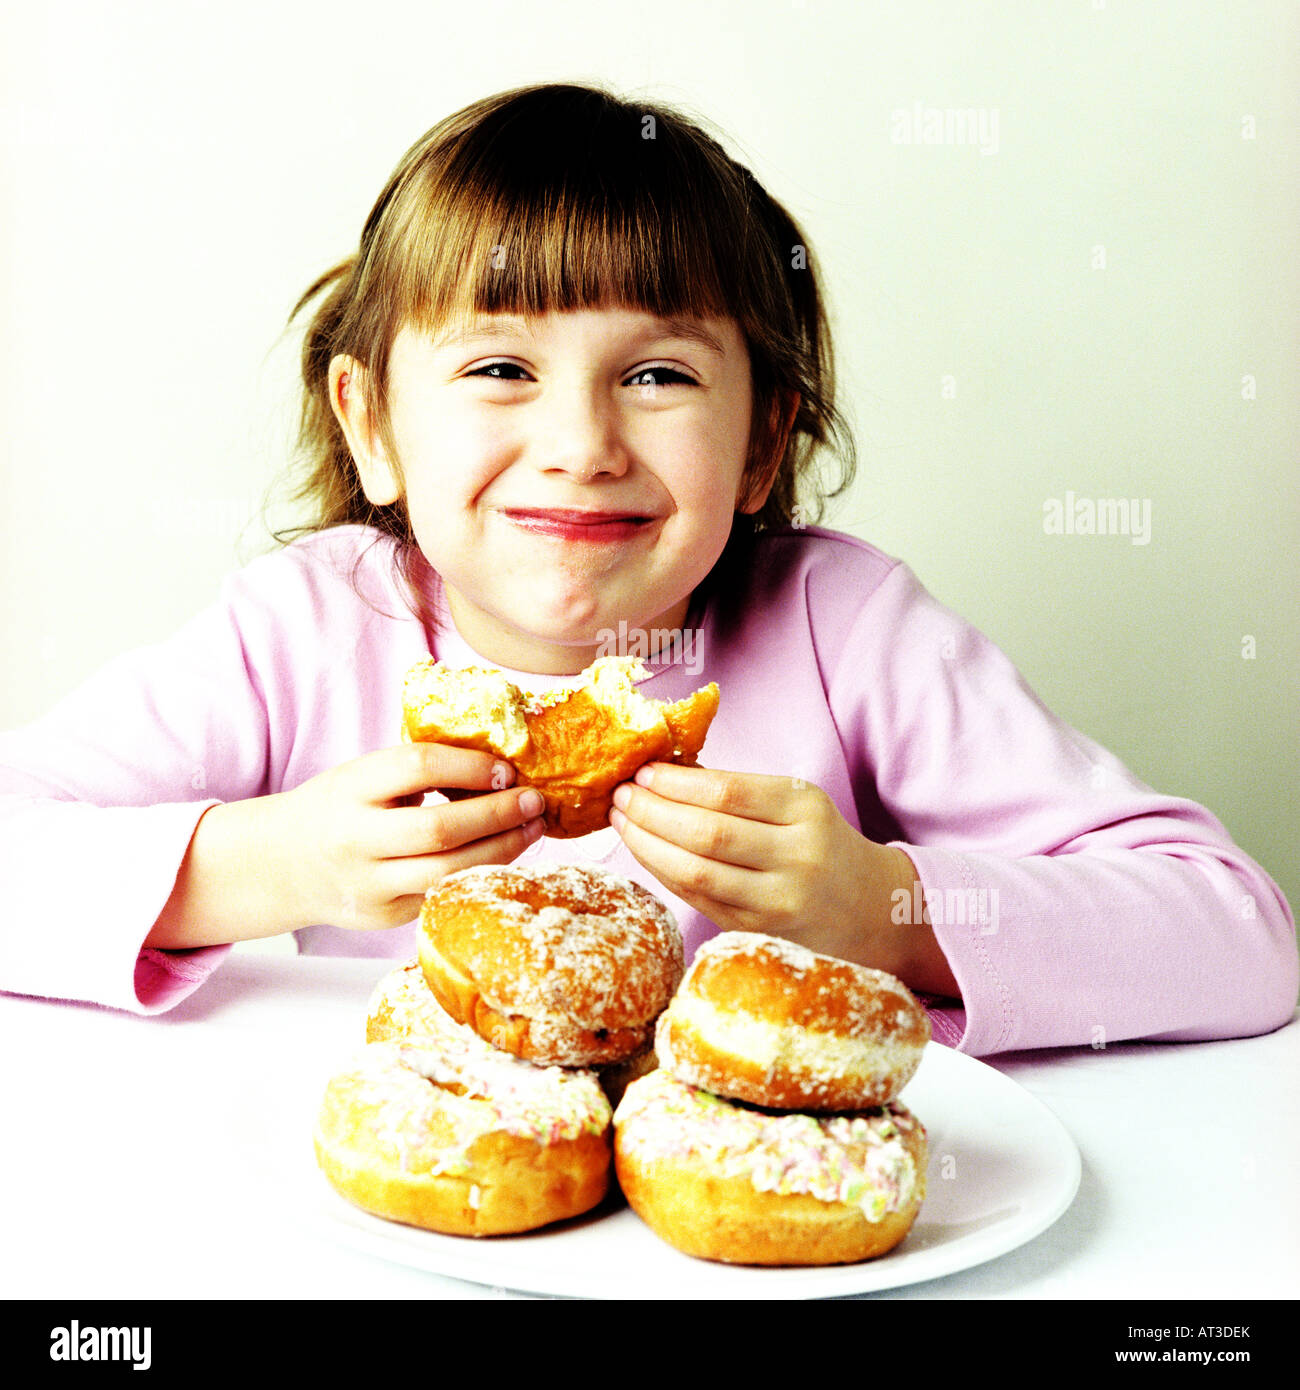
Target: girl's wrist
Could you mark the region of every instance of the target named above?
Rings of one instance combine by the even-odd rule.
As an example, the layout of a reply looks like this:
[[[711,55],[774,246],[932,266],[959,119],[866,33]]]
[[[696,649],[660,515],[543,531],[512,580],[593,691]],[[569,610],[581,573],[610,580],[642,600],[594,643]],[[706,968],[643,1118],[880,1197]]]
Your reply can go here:
[[[929,922],[913,920],[911,906],[917,899],[919,876],[909,856],[899,847],[883,845],[862,837],[853,907],[840,923],[834,939],[815,950],[890,973],[916,991],[959,998],[959,987]],[[905,902],[907,911],[897,910]]]
[[[281,840],[270,825],[277,815],[277,795],[213,805],[200,815],[168,900],[147,936],[145,945],[163,949],[189,949],[277,935],[301,925],[292,910],[296,895],[292,887],[292,876],[271,861]]]
[[[889,970],[915,990],[952,998],[960,997],[959,987],[931,924],[923,915],[917,920],[911,906],[921,898],[919,890],[920,879],[914,864],[905,851],[895,846],[875,846],[891,857],[885,897],[876,899],[875,918],[882,943],[897,967]]]

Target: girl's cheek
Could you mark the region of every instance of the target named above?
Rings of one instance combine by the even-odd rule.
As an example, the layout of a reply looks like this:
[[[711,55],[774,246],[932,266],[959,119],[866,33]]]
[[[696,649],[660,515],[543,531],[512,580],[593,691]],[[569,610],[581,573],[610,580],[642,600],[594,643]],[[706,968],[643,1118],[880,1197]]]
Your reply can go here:
[[[448,443],[457,450],[465,465],[484,473],[494,472],[505,466],[518,451],[517,432],[500,419],[490,415],[475,414],[463,420],[452,419],[448,423]]]
[[[510,445],[499,429],[451,420],[441,422],[441,427],[424,435],[420,450],[425,475],[432,487],[442,490],[448,501],[454,495],[475,496],[509,466],[512,455]]]

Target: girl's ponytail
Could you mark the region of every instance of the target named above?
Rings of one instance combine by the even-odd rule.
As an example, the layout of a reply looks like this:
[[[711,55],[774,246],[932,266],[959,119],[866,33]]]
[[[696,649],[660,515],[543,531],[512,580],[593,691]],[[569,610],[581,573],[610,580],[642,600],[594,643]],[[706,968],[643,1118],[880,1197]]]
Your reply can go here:
[[[782,284],[787,298],[751,328],[752,335],[762,342],[763,351],[752,354],[758,399],[777,399],[782,393],[797,390],[799,403],[767,502],[754,518],[754,529],[814,524],[822,518],[825,501],[844,491],[852,480],[857,462],[852,436],[835,403],[834,353],[816,257],[792,215],[745,170],[751,208],[777,258],[777,275],[772,282]],[[772,436],[773,412],[754,420],[754,467],[762,466],[762,456],[781,446]],[[829,452],[839,461],[838,474],[832,482],[817,474],[817,465]],[[767,323],[787,324],[786,332],[766,332]]]
[[[377,508],[365,495],[345,437],[330,402],[330,365],[335,355],[344,350],[341,326],[354,309],[358,260],[354,254],[322,275],[303,293],[288,318],[291,325],[320,295],[325,294],[307,325],[301,350],[302,400],[298,432],[298,453],[307,470],[292,497],[312,504],[314,513],[311,522],[275,533],[281,542],[334,525],[366,524],[388,534],[404,544],[412,540],[407,512],[402,503]]]

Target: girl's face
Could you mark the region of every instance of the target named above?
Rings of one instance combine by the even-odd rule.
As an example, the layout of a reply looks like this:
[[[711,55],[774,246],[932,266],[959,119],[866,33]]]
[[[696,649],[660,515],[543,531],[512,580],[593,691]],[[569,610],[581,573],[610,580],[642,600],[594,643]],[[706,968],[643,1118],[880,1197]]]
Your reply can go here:
[[[434,334],[406,328],[396,337],[389,363],[390,418],[401,470],[368,437],[357,394],[343,384],[356,365],[337,357],[331,372],[332,395],[371,501],[382,506],[404,496],[419,546],[442,580],[459,633],[484,657],[509,668],[562,675],[583,669],[624,622],[629,631],[680,628],[693,590],[713,566],[727,540],[739,496],[751,425],[750,364],[742,336],[732,320],[661,320],[638,310],[612,308],[550,314],[529,320],[511,315],[487,315]],[[752,495],[743,510],[757,510],[765,495]]]

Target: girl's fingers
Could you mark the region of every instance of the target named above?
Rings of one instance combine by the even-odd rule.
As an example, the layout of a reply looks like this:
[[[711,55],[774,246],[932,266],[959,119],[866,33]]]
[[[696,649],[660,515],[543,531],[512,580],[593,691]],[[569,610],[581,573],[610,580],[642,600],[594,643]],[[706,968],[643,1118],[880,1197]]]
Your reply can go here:
[[[610,817],[626,841],[625,827],[629,825],[662,841],[689,850],[702,859],[749,869],[769,868],[779,848],[777,841],[779,831],[771,824],[664,798],[643,786],[624,784],[615,791],[616,815],[622,815],[622,824]]]
[[[404,923],[418,916],[425,893],[430,886],[452,872],[475,866],[510,863],[542,834],[542,820],[538,818],[525,825],[467,843],[452,851],[431,856],[415,856],[389,859],[376,866],[377,881],[389,906],[389,914],[393,925]]]
[[[506,789],[514,782],[515,774],[510,764],[486,752],[429,743],[398,744],[363,755],[335,770],[348,793],[372,805],[389,805],[445,788],[485,791]]]
[[[433,805],[386,809],[368,813],[369,843],[366,847],[376,859],[396,859],[442,854],[512,831],[539,817],[545,805],[541,794],[532,788],[513,789],[483,794],[462,800]]]
[[[761,870],[706,858],[654,833],[615,810],[610,817],[630,853],[664,885],[697,908],[710,904],[721,905],[736,911],[755,912],[763,907],[769,876]]]
[[[658,797],[748,820],[776,825],[788,824],[797,819],[800,789],[808,785],[793,778],[761,774],[741,773],[664,763],[650,763],[639,770],[634,779],[635,785],[651,791]]]

